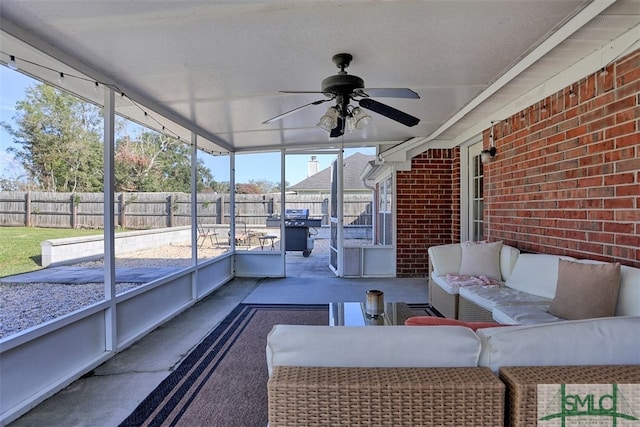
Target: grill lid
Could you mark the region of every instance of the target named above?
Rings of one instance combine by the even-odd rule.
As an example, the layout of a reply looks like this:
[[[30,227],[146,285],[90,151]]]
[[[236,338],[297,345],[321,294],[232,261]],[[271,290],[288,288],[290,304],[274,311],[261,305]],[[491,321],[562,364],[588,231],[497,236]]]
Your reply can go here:
[[[308,219],[309,215],[309,210],[308,208],[304,208],[302,209],[285,209],[285,219]]]

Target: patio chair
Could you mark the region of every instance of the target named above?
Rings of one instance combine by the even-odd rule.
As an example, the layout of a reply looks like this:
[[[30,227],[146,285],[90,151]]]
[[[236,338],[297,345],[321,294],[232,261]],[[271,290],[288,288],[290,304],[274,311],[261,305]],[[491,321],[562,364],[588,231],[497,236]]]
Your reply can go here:
[[[203,246],[207,238],[210,240],[212,247],[218,246],[218,242],[217,233],[213,229],[205,227],[200,223],[198,223],[197,228],[198,233],[197,242],[199,249]],[[215,246],[213,240],[213,239],[215,236]],[[200,243],[200,238],[202,240]]]
[[[235,236],[235,241],[236,245],[247,246],[251,246],[251,240],[256,236],[255,232],[248,228],[246,223],[241,221],[236,221]]]

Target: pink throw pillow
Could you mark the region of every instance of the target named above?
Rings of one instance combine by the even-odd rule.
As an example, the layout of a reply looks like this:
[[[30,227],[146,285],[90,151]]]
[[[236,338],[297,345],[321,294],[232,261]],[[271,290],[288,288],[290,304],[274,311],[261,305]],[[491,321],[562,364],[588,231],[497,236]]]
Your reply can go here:
[[[479,321],[475,322],[468,322],[455,319],[443,318],[431,316],[417,316],[406,319],[405,323],[406,326],[462,326],[467,327],[475,331],[478,329],[484,328],[504,326],[509,326],[493,322],[483,322]]]

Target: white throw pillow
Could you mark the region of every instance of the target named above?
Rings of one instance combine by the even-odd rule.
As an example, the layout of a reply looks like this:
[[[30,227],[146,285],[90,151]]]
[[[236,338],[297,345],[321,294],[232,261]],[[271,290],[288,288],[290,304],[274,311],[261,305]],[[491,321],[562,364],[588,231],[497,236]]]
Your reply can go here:
[[[461,242],[462,252],[462,259],[459,274],[478,277],[483,276],[500,281],[502,280],[500,265],[500,254],[502,245],[502,241],[489,243],[483,242]]]

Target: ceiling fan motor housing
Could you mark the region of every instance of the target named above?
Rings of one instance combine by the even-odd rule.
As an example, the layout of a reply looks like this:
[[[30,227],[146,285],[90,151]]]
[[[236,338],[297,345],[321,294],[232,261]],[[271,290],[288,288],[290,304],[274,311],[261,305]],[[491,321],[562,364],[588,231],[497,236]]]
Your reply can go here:
[[[346,74],[339,74],[328,77],[323,80],[321,85],[322,89],[322,92],[337,95],[351,95],[355,89],[360,89],[364,88],[364,80],[359,77],[344,73]]]

